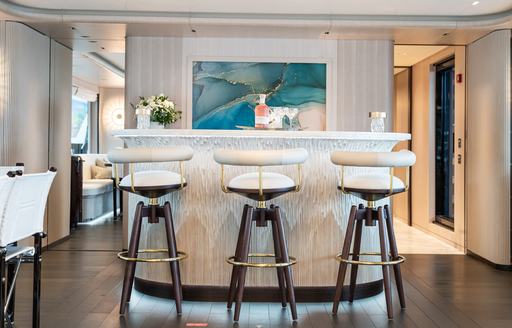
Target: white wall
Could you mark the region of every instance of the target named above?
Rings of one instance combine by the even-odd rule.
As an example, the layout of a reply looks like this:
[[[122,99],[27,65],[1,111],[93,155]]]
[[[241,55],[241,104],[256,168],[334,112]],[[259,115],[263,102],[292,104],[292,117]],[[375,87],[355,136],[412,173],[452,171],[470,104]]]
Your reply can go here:
[[[100,96],[99,101],[100,106],[99,111],[99,153],[106,153],[111,149],[118,147],[123,147],[123,141],[112,136],[112,131],[124,128],[124,88],[100,88],[99,93]]]
[[[0,147],[0,166],[23,162],[27,173],[44,172],[51,166],[57,167],[58,173],[50,193],[46,226],[48,237],[46,241],[52,242],[69,234],[70,139],[71,117],[71,50],[59,45],[40,33],[20,23],[0,21],[0,77],[2,75],[0,91],[0,116],[1,120]]]
[[[492,33],[468,46],[467,59],[468,66],[467,147],[467,172],[466,177],[468,228],[467,246],[468,250],[497,264],[511,265],[511,223],[510,210],[511,192],[510,188],[511,148],[511,30],[503,30]]]
[[[70,161],[71,137],[71,107],[72,79],[72,51],[51,39],[50,90],[50,96],[49,137],[48,152],[49,150],[49,167],[55,167],[59,170],[53,184],[48,203],[48,216],[47,223],[48,243],[51,243],[69,235],[70,197],[70,176],[71,172]]]
[[[369,130],[368,112],[375,110],[386,111],[391,119],[392,113],[393,71],[393,42],[380,40],[322,40],[300,39],[200,38],[128,37],[126,45],[126,93],[125,102],[126,114],[126,127],[135,127],[130,103],[136,103],[138,97],[162,92],[170,96],[184,113],[184,119],[174,127],[187,127],[187,114],[191,109],[191,64],[193,60],[204,59],[228,59],[254,61],[260,60],[327,62],[327,130]]]

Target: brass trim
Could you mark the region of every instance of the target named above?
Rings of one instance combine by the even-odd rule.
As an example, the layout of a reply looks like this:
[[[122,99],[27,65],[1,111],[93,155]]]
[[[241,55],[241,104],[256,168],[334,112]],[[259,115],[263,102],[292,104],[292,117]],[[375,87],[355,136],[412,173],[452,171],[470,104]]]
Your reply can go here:
[[[157,206],[159,205],[158,198],[150,198],[148,204],[148,205],[153,206]]]
[[[225,177],[224,168],[224,164],[221,164],[221,175],[220,179],[221,184],[221,188],[224,193],[230,193],[230,192],[227,188],[225,184]]]
[[[297,164],[297,168],[298,180],[296,183],[296,186],[295,191],[298,192],[302,189],[302,164]]]
[[[179,163],[180,177],[181,185],[180,189],[183,189],[184,187],[185,180],[184,175],[184,165],[183,161],[180,161]]]
[[[116,163],[113,164],[114,168],[114,176],[116,188],[119,188],[119,179],[118,168],[118,164]]]
[[[133,163],[129,163],[129,169],[131,185],[131,191],[134,192],[135,192],[134,180],[134,176]]]
[[[180,261],[187,258],[189,256],[185,253],[180,251],[177,252],[178,256],[171,258],[154,258],[156,259],[148,258],[133,258],[126,256],[129,251],[118,252],[117,257],[124,261],[137,262],[153,263],[168,262]],[[167,249],[143,249],[137,251],[137,254],[150,253],[167,253],[170,251]]]
[[[394,265],[399,264],[405,261],[407,259],[403,256],[398,254],[398,258],[397,260],[385,261],[364,261],[356,260],[342,259],[341,257],[341,253],[337,255],[336,256],[336,260],[340,262],[343,262],[351,264],[362,265],[378,265],[382,266],[387,265]],[[363,256],[379,256],[382,254],[379,252],[367,252],[365,253],[361,253],[358,255]],[[348,255],[353,256],[353,252]]]
[[[349,193],[345,191],[344,186],[345,167],[342,165],[340,165],[340,189],[344,194],[348,194]]]
[[[372,208],[372,209],[376,208],[376,201],[367,201],[367,206],[368,208]]]
[[[258,201],[257,208],[262,209],[266,209],[267,205],[266,207],[266,201]]]
[[[293,265],[297,263],[296,257],[289,256],[289,262],[271,263],[264,263],[242,262],[238,262],[234,260],[235,256],[232,256],[225,260],[228,263],[237,266],[253,267],[260,268],[270,268],[285,267]],[[261,253],[252,253],[247,256],[251,258],[255,257],[262,258],[267,257],[271,257],[276,258],[275,254]]]

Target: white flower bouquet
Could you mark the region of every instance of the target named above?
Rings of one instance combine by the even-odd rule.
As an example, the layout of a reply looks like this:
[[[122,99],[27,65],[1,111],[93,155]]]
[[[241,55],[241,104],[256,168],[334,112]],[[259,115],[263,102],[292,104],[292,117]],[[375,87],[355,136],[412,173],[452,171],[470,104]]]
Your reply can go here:
[[[132,104],[133,109],[134,107],[136,115],[150,115],[150,122],[156,122],[165,126],[174,123],[180,119],[182,112],[176,110],[174,102],[168,100],[168,97],[163,94],[160,94],[156,96],[143,97],[139,97],[139,102],[135,106]]]

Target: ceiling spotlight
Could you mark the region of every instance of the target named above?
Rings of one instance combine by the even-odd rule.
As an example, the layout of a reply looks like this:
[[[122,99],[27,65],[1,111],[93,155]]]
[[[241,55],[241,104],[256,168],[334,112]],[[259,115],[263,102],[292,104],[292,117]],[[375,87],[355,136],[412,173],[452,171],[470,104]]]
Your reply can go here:
[[[325,35],[329,35],[331,33],[329,31],[325,31],[324,33]]]
[[[87,42],[92,43],[96,43],[99,41],[95,40],[90,40]]]
[[[88,38],[91,36],[87,35],[81,35],[81,38]]]
[[[448,32],[446,32],[442,34],[443,38],[445,36],[447,36],[451,33]]]
[[[471,3],[473,4],[471,5],[475,6],[479,4],[481,2],[479,1],[475,1]]]
[[[196,33],[196,30],[195,29],[191,29],[192,34],[193,33]]]

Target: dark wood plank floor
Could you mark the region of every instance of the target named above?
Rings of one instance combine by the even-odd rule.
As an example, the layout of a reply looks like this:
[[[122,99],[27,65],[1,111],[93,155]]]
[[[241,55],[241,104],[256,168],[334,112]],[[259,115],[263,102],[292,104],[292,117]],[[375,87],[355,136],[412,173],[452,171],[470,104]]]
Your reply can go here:
[[[403,267],[408,309],[400,311],[397,297],[394,293],[395,320],[387,321],[385,302],[383,295],[351,303],[343,302],[338,316],[330,315],[331,303],[316,303],[298,304],[299,321],[292,326],[289,312],[276,303],[244,303],[240,323],[236,325],[231,320],[232,313],[226,312],[225,303],[185,302],[182,317],[176,315],[173,302],[145,295],[134,291],[128,314],[124,317],[118,316],[118,304],[120,296],[123,265],[116,257],[114,251],[85,251],[90,242],[84,236],[90,236],[102,243],[101,249],[114,249],[118,247],[119,239],[104,234],[97,226],[92,226],[91,231],[85,231],[53,250],[43,253],[42,326],[54,328],[83,327],[185,327],[191,323],[208,323],[208,327],[373,327],[512,327],[512,273],[496,271],[487,265],[466,256],[450,255],[409,255]],[[27,266],[22,271],[17,294],[16,327],[30,327],[31,291],[31,267]],[[103,232],[107,234],[120,228],[118,224],[113,230],[107,225]]]

